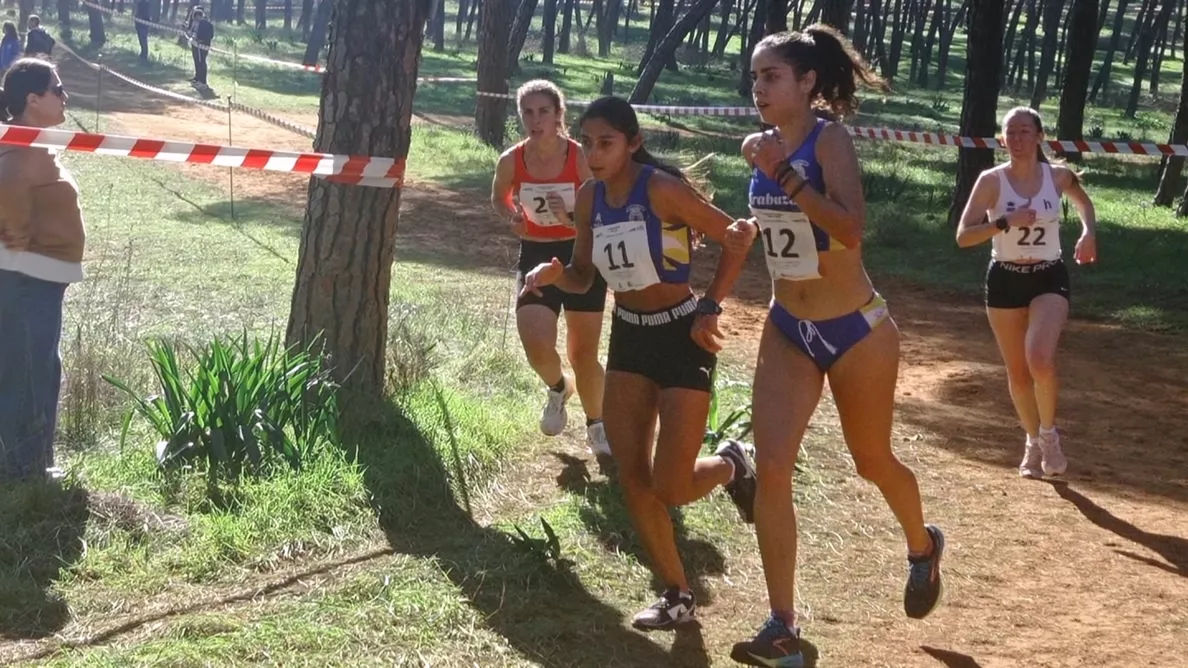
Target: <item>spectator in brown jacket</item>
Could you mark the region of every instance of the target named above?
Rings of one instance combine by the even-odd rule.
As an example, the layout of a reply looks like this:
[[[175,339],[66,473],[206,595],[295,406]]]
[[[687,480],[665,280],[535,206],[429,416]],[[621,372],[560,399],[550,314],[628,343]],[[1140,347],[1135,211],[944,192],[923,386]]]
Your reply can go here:
[[[2,145],[0,149],[0,481],[54,475],[54,438],[62,374],[59,350],[65,292],[68,284],[81,280],[85,233],[77,185],[56,154],[42,148]],[[64,122],[67,96],[54,65],[37,58],[21,58],[4,74],[0,94],[0,122],[48,129]]]

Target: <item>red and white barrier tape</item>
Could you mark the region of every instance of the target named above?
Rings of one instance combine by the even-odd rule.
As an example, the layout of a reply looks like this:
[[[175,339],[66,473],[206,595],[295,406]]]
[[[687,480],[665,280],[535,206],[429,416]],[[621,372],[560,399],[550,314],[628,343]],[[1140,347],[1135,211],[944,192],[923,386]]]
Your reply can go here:
[[[0,144],[25,146],[172,162],[180,162],[313,175],[338,183],[384,187],[400,186],[405,170],[405,161],[392,158],[300,152],[194,143],[56,129],[44,129],[24,126],[0,125]]]
[[[851,135],[870,139],[930,145],[1006,150],[999,138],[980,138],[938,133],[909,131],[881,128],[846,126]],[[1068,140],[1050,140],[1045,143],[1051,151],[1117,154],[1123,155],[1188,156],[1188,144],[1165,144],[1141,142]],[[652,105],[632,105],[638,112],[675,115],[750,116],[758,116],[757,110],[752,107],[731,107]],[[479,91],[477,96],[507,99],[514,99],[514,95]],[[571,101],[567,103],[572,106],[588,106],[590,101]]]
[[[316,64],[310,65],[289,61],[284,61],[253,54],[236,53],[215,47],[194,42],[188,33],[183,29],[173,26],[152,22],[133,16],[126,17],[133,21],[150,27],[180,35],[187,38],[191,47],[195,47],[208,52],[229,57],[234,57],[312,73],[320,74],[326,71],[324,66]],[[430,77],[418,77],[418,83],[475,83],[476,79],[469,77]],[[80,0],[80,4],[110,16],[115,17],[119,15],[113,9],[107,8],[86,0]]]

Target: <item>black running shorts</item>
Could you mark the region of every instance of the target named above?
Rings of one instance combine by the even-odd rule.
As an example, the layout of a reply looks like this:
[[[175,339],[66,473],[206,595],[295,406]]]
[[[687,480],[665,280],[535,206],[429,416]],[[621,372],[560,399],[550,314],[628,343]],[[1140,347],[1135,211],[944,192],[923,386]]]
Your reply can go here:
[[[987,307],[1007,309],[1028,308],[1033,299],[1043,294],[1057,294],[1070,300],[1070,280],[1068,270],[1062,259],[1032,264],[1018,264],[1006,262],[992,261],[987,270],[985,282],[985,302]]]
[[[613,312],[606,370],[638,374],[650,378],[660,389],[683,388],[711,392],[712,379],[717,360],[716,355],[699,346],[690,335],[695,318],[696,297],[690,298],[671,308],[649,313],[630,311],[616,305]]]

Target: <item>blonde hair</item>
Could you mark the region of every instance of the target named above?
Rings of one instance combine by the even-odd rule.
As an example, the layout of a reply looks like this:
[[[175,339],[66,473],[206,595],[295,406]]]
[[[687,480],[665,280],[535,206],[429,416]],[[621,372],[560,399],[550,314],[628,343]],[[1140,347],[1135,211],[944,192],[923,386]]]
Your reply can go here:
[[[566,108],[564,93],[552,82],[542,79],[535,79],[522,84],[517,90],[516,96],[517,108],[522,109],[522,102],[525,97],[536,94],[544,95],[550,99],[557,111],[557,122],[559,134],[568,138],[568,130],[565,122]]]

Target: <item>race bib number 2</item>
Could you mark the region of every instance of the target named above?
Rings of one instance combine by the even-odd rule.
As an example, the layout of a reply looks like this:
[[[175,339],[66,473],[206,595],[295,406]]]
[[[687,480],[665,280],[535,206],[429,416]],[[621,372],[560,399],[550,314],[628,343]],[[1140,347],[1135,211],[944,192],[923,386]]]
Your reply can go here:
[[[752,213],[760,227],[760,234],[765,253],[765,260],[770,273],[775,279],[800,280],[819,278],[819,260],[811,224],[803,212],[751,208]]]
[[[574,211],[576,194],[573,184],[568,183],[560,184],[549,184],[525,183],[520,186],[519,200],[529,221],[542,227],[557,226],[562,224],[554,214],[548,204],[548,194],[553,193],[558,194],[564,202],[566,211],[570,212]]]
[[[647,233],[647,224],[643,221],[630,221],[593,228],[593,262],[611,289],[618,292],[642,289],[660,282],[651,256]]]

